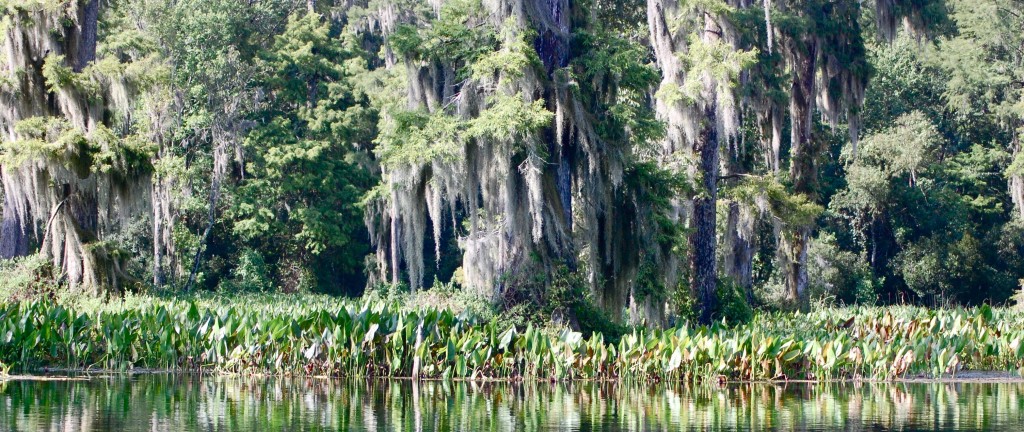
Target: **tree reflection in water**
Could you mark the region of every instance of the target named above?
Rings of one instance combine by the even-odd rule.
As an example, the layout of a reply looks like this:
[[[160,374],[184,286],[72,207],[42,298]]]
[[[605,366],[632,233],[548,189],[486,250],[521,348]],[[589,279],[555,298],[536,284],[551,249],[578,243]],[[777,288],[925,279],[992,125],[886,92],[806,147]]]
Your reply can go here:
[[[376,430],[445,431],[527,431],[562,430],[661,431],[688,429],[878,430],[1022,430],[1024,426],[1024,383],[918,383],[738,384],[720,388],[666,386],[640,386],[591,382],[563,383],[489,383],[384,381],[139,375],[132,377],[95,377],[85,380],[24,380],[0,381],[0,430],[21,431],[280,431]]]

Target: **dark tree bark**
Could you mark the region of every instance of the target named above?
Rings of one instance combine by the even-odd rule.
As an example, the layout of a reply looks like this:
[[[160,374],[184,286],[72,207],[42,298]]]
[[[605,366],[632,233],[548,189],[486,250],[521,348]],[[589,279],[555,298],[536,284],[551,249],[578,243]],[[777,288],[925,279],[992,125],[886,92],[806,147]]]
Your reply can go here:
[[[538,37],[535,43],[539,55],[549,76],[553,75],[556,70],[568,66],[571,58],[568,39],[568,31],[571,25],[569,17],[569,2],[565,0],[546,0],[540,6],[540,13],[544,15],[543,20],[555,24],[555,26],[546,28]],[[561,136],[556,136],[560,131],[554,131],[555,140],[550,144],[549,153],[555,156],[557,162],[554,175],[556,188],[562,207],[562,217],[566,226],[571,230],[572,226],[572,154],[574,147],[571,131],[565,130]],[[551,94],[546,96],[549,102],[548,107],[553,113],[556,109],[555,94]]]
[[[86,0],[87,2],[80,13],[82,17],[80,38],[77,55],[77,60],[72,68],[77,72],[81,72],[89,62],[95,61],[97,42],[98,19],[100,4],[100,0]]]
[[[794,191],[798,193],[814,194],[817,180],[815,160],[817,153],[813,147],[813,115],[815,110],[817,57],[817,47],[816,42],[807,42],[806,51],[794,60],[795,67],[791,89],[790,112],[792,124],[791,135],[791,161],[790,172]]]
[[[809,294],[806,289],[808,278],[806,265],[810,227],[799,227],[792,232],[784,234],[783,252],[787,254],[786,271],[786,301],[801,311],[809,311]]]
[[[14,204],[9,197],[5,197],[3,209],[3,215],[2,230],[0,230],[0,258],[7,259],[28,255],[28,234],[25,229],[26,224],[16,210]]]
[[[698,297],[700,308],[700,323],[709,325],[713,319],[712,315],[717,303],[716,287],[717,283],[716,254],[717,187],[719,163],[719,151],[716,106],[712,99],[704,108],[705,118],[702,124],[700,136],[695,148],[700,158],[700,170],[703,175],[700,193],[694,200],[694,229],[689,238],[691,276],[691,286]]]
[[[571,232],[572,228],[572,176],[570,164],[570,156],[567,148],[563,148],[558,151],[559,156],[558,160],[557,175],[557,187],[558,194],[562,207],[562,216],[567,227]]]

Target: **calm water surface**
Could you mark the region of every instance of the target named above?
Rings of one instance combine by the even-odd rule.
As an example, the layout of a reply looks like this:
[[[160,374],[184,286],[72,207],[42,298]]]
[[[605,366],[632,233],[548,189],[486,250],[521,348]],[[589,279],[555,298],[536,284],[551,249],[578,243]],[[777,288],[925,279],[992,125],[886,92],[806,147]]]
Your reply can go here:
[[[716,389],[659,386],[643,387],[594,383],[554,384],[490,384],[390,381],[302,380],[255,378],[140,375],[129,377],[99,377],[70,381],[0,381],[0,431],[322,431],[573,431],[603,430],[616,431],[737,430],[1024,430],[1024,383],[949,383],[737,385]]]

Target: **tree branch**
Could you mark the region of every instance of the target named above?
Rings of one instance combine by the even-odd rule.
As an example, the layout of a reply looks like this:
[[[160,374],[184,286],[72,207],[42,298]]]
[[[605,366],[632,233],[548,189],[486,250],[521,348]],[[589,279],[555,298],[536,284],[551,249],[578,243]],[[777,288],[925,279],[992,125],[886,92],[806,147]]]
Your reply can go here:
[[[755,178],[760,176],[750,174],[742,173],[734,173],[736,174],[731,174],[717,177],[719,181],[728,180],[739,178]]]
[[[70,197],[70,195],[60,201],[54,208],[46,224],[44,231],[44,235],[41,243],[41,247],[45,247],[47,243],[48,238],[50,234],[51,228],[52,223],[63,206]]]

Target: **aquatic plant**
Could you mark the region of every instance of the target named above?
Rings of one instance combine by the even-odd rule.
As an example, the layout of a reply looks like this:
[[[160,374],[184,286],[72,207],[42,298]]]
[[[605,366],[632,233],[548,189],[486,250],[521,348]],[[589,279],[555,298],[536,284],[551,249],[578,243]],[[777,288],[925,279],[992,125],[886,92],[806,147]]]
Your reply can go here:
[[[272,296],[261,302],[248,295],[231,300],[145,298],[121,305],[66,305],[52,300],[17,302],[0,305],[0,361],[22,371],[43,368],[159,369],[247,374],[437,378],[444,379],[605,380],[714,382],[723,380],[876,379],[953,375],[964,369],[1018,371],[1024,364],[1024,313],[1006,309],[981,308],[932,310],[912,307],[823,309],[809,314],[774,313],[758,315],[749,323],[732,326],[725,323],[697,327],[684,323],[666,330],[639,329],[610,344],[599,332],[587,337],[568,329],[502,328],[495,322],[482,322],[469,314],[434,308],[409,309],[395,303],[346,301],[314,296]]]

